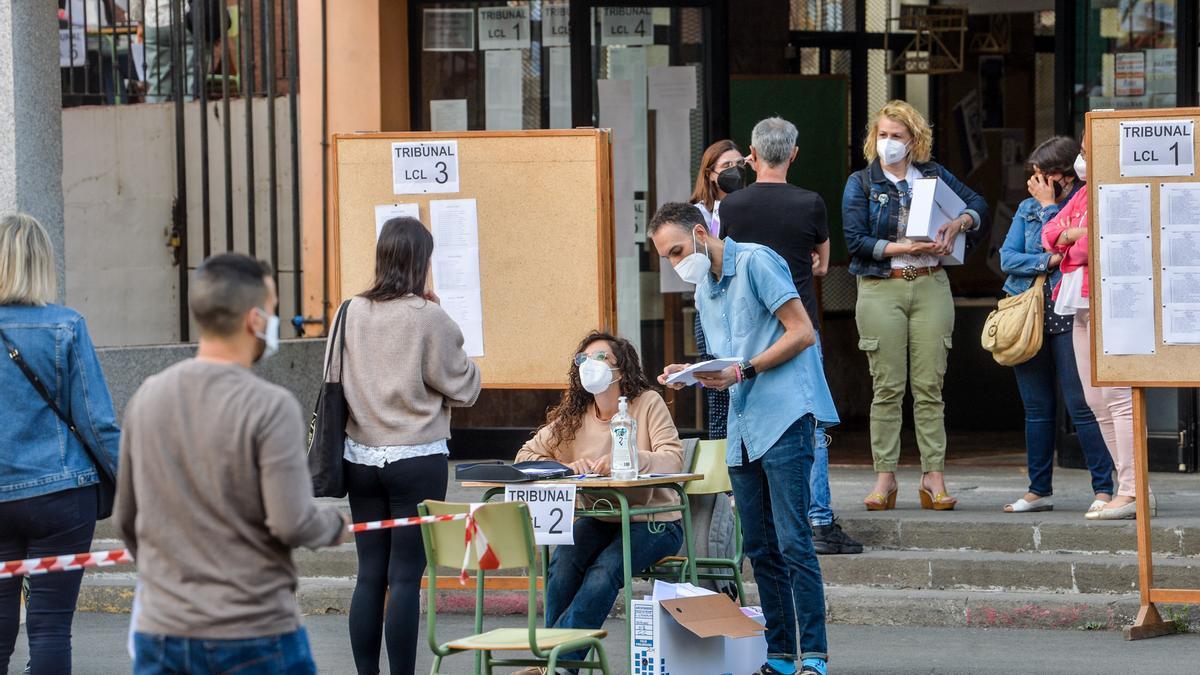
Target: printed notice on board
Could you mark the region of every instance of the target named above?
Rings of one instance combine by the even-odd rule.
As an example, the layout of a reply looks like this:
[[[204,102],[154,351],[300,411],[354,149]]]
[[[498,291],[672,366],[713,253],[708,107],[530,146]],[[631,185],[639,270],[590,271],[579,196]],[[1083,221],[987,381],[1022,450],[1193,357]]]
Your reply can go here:
[[[393,183],[393,193],[398,194],[452,193],[459,191],[458,145],[454,139],[449,141],[401,142],[392,143]]]
[[[649,45],[654,43],[654,29],[653,12],[652,8],[618,7],[601,8],[600,30],[601,29],[601,45]]]
[[[434,289],[440,299],[442,308],[458,325],[464,337],[464,349],[470,357],[483,357],[484,353],[477,211],[476,199],[436,200],[429,202],[429,224],[434,240],[432,267]]]
[[[542,11],[542,41],[544,47],[569,47],[569,4],[543,4]]]
[[[1155,354],[1154,331],[1145,329],[1154,323],[1154,289],[1151,229],[1151,186],[1147,184],[1106,184],[1097,187],[1096,217],[1099,229],[1100,283],[1103,317],[1103,350],[1105,354]]]
[[[433,52],[471,52],[475,50],[475,27],[474,22],[475,12],[470,9],[424,9],[422,17],[422,29],[423,50]]]
[[[1119,147],[1120,173],[1121,177],[1162,176],[1195,176],[1194,139],[1194,122],[1190,119],[1175,120],[1129,120],[1120,122],[1120,143]]]
[[[393,218],[408,217],[419,220],[419,205],[415,203],[395,203],[375,206],[375,212],[376,234],[377,241],[385,224]]]
[[[519,484],[505,486],[505,502],[524,502],[528,509],[537,545],[574,545],[573,528],[577,485],[539,485]]]
[[[530,17],[528,5],[514,7],[482,7],[478,9],[479,27],[479,50],[504,49],[520,49],[529,47],[530,39]]]
[[[1162,183],[1160,188],[1160,267],[1163,343],[1168,344],[1200,344],[1200,183]]]

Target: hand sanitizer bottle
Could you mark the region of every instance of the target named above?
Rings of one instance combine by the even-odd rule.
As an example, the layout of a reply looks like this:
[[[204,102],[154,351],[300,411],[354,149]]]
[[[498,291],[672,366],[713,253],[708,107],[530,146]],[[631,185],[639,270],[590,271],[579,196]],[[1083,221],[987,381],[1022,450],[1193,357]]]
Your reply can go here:
[[[628,406],[627,397],[619,397],[618,412],[610,421],[610,430],[612,442],[611,473],[614,480],[636,480],[639,471],[638,460],[638,453],[636,445],[637,431],[637,422],[628,413]]]

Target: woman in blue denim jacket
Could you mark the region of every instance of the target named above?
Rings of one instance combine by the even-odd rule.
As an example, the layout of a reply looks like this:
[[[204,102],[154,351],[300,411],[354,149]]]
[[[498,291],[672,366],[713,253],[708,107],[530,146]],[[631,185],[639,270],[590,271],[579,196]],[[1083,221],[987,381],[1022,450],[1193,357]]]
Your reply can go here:
[[[905,101],[890,101],[876,116],[865,138],[863,152],[870,166],[849,176],[842,201],[844,232],[851,259],[850,271],[859,277],[856,321],[860,336],[859,347],[867,354],[874,391],[870,420],[872,450],[877,478],[872,492],[863,500],[868,510],[885,510],[895,507],[897,488],[895,473],[900,455],[900,433],[905,389],[911,384],[914,417],[923,473],[918,492],[923,509],[952,510],[957,500],[948,494],[943,475],[946,447],[942,388],[954,323],[954,303],[941,257],[952,251],[957,237],[966,236],[968,245],[978,244],[986,232],[987,202],[932,160],[932,131],[923,116]],[[960,197],[967,208],[942,227],[932,242],[914,242],[905,237],[913,184],[918,178],[937,177]]]
[[[86,552],[90,549],[98,511],[98,470],[89,454],[22,373],[7,348],[0,362],[0,389],[4,399],[0,411],[0,561]],[[52,245],[44,228],[29,215],[11,215],[0,221],[0,330],[31,371],[43,383],[62,412],[70,417],[80,434],[116,476],[120,432],[115,421],[112,402],[96,354],[82,317],[71,309],[54,304],[56,277]],[[77,571],[31,576],[26,620],[32,673],[71,673],[71,626],[83,572]],[[6,672],[18,636],[21,577],[0,580],[0,672]]]
[[[1084,396],[1072,345],[1072,317],[1055,314],[1051,295],[1061,276],[1058,266],[1063,256],[1045,251],[1042,242],[1042,229],[1084,184],[1076,175],[1073,164],[1081,146],[1073,138],[1058,136],[1043,142],[1028,156],[1027,165],[1033,174],[1027,183],[1030,196],[1020,204],[1000,251],[1002,269],[1008,276],[1003,289],[1010,296],[1029,290],[1038,276],[1045,275],[1044,298],[1043,346],[1033,359],[1013,367],[1025,410],[1025,425],[1028,470],[1030,482],[1027,494],[1003,508],[1006,513],[1052,511],[1052,476],[1055,440],[1055,424],[1059,391],[1077,433],[1090,473],[1095,498],[1088,511],[1098,510],[1111,499],[1113,487],[1113,464],[1097,421]]]

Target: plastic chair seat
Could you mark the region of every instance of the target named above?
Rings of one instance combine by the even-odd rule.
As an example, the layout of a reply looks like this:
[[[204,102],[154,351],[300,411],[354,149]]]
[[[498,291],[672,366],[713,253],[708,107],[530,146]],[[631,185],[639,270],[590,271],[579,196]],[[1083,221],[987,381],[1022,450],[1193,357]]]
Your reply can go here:
[[[457,650],[496,651],[528,651],[530,646],[529,639],[529,632],[527,628],[502,628],[462,638],[446,643],[444,647]],[[607,635],[606,631],[598,629],[536,629],[536,643],[539,649],[547,650],[566,643],[593,638],[603,639]]]

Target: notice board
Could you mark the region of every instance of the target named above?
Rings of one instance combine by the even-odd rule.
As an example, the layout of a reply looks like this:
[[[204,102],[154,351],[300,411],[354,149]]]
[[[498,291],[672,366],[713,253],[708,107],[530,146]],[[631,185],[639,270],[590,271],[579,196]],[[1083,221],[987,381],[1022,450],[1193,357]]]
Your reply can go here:
[[[366,290],[374,278],[376,235],[375,208],[391,204],[416,204],[421,222],[428,227],[431,201],[475,199],[478,228],[478,265],[483,324],[483,356],[477,359],[485,388],[549,389],[566,387],[568,358],[581,338],[593,329],[616,331],[613,249],[611,146],[609,130],[580,129],[497,132],[397,132],[340,134],[332,137],[334,266],[331,287],[338,302]],[[447,175],[439,167],[425,174],[431,191],[419,194],[395,194],[400,186],[393,183],[393,143],[453,141],[457,153]],[[397,327],[397,339],[403,339],[402,327]]]
[[[1093,382],[1100,386],[1165,387],[1200,387],[1200,344],[1186,342],[1193,320],[1200,322],[1200,304],[1188,308],[1186,301],[1200,299],[1200,182],[1196,167],[1196,122],[1200,117],[1200,107],[1093,112],[1086,114],[1088,166],[1089,294],[1092,313]],[[1118,338],[1152,353],[1114,353]]]

